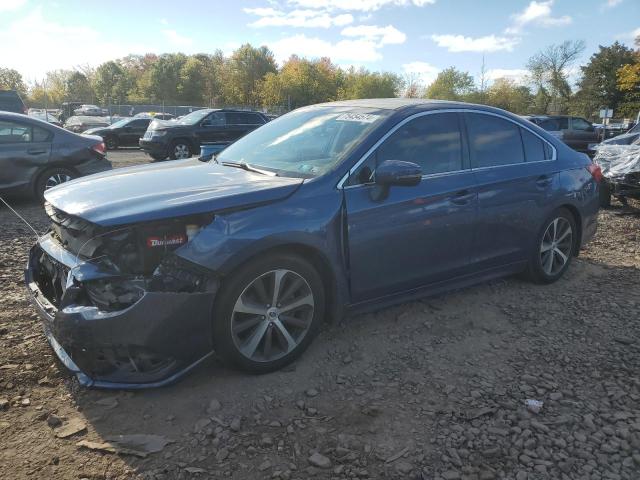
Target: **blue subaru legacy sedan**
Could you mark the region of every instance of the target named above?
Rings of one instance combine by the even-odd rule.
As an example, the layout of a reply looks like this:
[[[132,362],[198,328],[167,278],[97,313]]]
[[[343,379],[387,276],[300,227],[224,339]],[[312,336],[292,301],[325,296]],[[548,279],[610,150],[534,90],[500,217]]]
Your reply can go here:
[[[535,284],[557,281],[596,229],[600,167],[532,123],[499,109],[462,103],[403,99],[378,99],[328,103],[298,109],[256,129],[208,161],[193,159],[127,168],[75,180],[47,191],[45,205],[52,229],[33,246],[25,275],[30,296],[43,318],[46,336],[58,356],[84,385],[108,388],[145,388],[172,382],[214,354],[229,364],[252,373],[270,372],[292,362],[306,349],[325,320],[524,271]]]

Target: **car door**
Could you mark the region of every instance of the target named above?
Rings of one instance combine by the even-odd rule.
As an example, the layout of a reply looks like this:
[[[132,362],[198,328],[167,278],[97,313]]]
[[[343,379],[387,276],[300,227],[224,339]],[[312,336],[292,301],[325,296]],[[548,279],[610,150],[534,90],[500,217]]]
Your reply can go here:
[[[530,129],[507,118],[492,113],[465,113],[465,118],[472,169],[478,189],[478,223],[470,261],[474,270],[484,270],[519,262],[528,258],[532,242],[552,200],[553,189],[557,188],[559,179],[556,164],[553,160],[553,147]]]
[[[51,145],[52,133],[47,129],[24,122],[20,122],[9,119],[0,119],[0,189],[20,188],[31,185],[37,172],[48,162],[51,152]]]
[[[227,112],[227,124],[229,140],[233,142],[264,123],[259,115],[251,112]]]
[[[592,124],[583,118],[573,117],[570,120],[571,129],[575,144],[572,148],[582,152],[588,153],[593,151],[590,147],[598,143],[598,136]]]
[[[214,111],[202,120],[199,126],[196,130],[196,135],[201,145],[203,143],[223,142],[228,141],[228,136],[226,115],[224,112]]]
[[[403,121],[391,130],[352,172],[343,189],[345,199],[351,291],[353,301],[358,302],[404,291],[464,274],[467,270],[476,216],[477,196],[472,173],[468,168],[459,114],[428,112]],[[377,187],[373,181],[376,166],[386,160],[402,160],[416,163],[422,167],[423,179],[419,185],[411,187],[391,187],[385,197],[379,198],[376,194]]]
[[[133,119],[120,129],[119,136],[121,145],[132,146],[138,146],[139,139],[143,136],[151,120],[152,119]]]

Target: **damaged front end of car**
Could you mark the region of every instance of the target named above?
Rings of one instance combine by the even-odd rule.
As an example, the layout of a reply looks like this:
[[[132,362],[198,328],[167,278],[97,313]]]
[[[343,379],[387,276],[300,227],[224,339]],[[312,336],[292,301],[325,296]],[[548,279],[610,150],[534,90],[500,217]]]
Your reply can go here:
[[[143,388],[161,386],[172,382],[212,355],[211,332],[211,308],[220,281],[212,271],[179,257],[179,250],[205,226],[212,222],[213,214],[202,214],[115,227],[103,227],[70,215],[47,203],[46,210],[52,222],[52,230],[41,238],[31,250],[25,276],[33,301],[44,319],[45,333],[60,360],[76,375],[82,385],[109,388]]]

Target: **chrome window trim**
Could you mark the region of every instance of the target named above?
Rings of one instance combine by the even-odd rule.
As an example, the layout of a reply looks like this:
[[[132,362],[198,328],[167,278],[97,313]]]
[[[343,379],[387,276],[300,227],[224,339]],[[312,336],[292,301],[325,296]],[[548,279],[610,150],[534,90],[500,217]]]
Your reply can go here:
[[[445,174],[452,174],[464,172],[478,171],[518,165],[557,161],[557,151],[555,146],[529,127],[503,115],[491,112],[466,108],[458,109],[443,109],[419,112],[404,119],[393,127],[374,144],[343,176],[335,187],[341,189],[349,188],[364,185],[369,185],[372,183],[346,186],[344,184],[350,176],[385,140],[401,127],[412,120],[423,116],[444,113],[475,113],[497,117],[510,122],[518,126],[527,130],[551,147],[552,151],[552,158],[543,160],[503,165],[464,169],[450,172],[442,172]],[[421,178],[430,177],[435,175],[439,176],[443,174],[426,174]]]

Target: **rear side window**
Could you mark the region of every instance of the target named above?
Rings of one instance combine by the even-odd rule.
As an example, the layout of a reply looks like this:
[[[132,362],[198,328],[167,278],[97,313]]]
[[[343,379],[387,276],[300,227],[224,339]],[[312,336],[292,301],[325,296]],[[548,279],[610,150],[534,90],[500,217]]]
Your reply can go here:
[[[377,163],[387,160],[401,160],[419,164],[424,175],[457,171],[462,169],[462,137],[459,124],[458,115],[454,113],[438,113],[419,117],[402,126],[389,137],[377,150]]]
[[[16,122],[6,121],[0,120],[0,144],[13,144],[20,143],[43,142],[49,141],[52,136],[51,132],[43,128],[36,126],[32,126]]]
[[[470,113],[466,115],[466,120],[469,139],[469,145],[472,161],[476,168],[489,167],[522,163],[525,161],[519,125],[502,118],[490,115]]]
[[[540,127],[547,131],[558,131],[560,130],[560,126],[555,120],[551,119],[544,119],[546,120],[542,120],[537,123]]]
[[[260,125],[264,123],[264,122],[260,116],[254,113],[228,112],[227,115],[227,122],[232,125]]]
[[[215,112],[208,115],[204,121],[203,120],[202,126],[209,126],[207,127],[216,126],[223,126],[229,123],[228,119],[225,121],[225,114],[221,112]]]
[[[528,130],[521,127],[521,132],[525,155],[525,160],[529,162],[547,160],[551,159],[551,147],[539,137]]]

